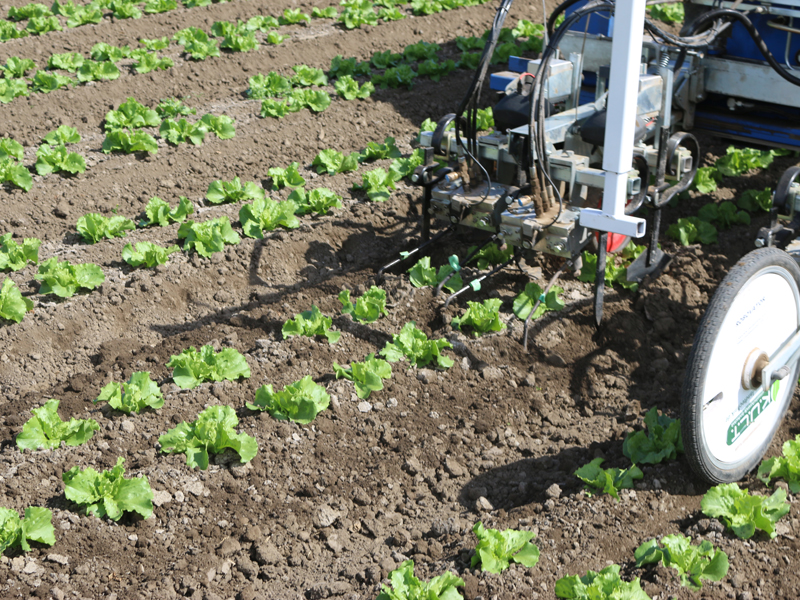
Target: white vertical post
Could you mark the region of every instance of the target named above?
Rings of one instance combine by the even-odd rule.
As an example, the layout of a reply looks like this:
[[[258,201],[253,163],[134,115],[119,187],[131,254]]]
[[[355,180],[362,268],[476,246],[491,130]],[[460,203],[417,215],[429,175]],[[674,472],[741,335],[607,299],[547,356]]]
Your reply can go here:
[[[595,229],[639,237],[645,234],[645,220],[624,215],[624,209],[626,204],[628,175],[632,165],[645,11],[645,0],[616,0],[615,7],[605,135],[603,153],[603,169],[606,173],[602,206],[602,210],[582,209],[580,219],[580,225]]]

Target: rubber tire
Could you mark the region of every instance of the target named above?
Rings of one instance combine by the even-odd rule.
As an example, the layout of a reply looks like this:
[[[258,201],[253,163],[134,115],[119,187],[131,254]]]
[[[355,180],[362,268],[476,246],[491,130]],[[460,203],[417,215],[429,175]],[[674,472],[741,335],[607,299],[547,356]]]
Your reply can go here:
[[[796,364],[790,377],[791,389],[782,401],[784,405],[778,409],[778,416],[768,430],[768,434],[756,448],[736,462],[727,463],[725,468],[720,467],[713,458],[703,434],[703,400],[702,395],[713,348],[727,314],[736,296],[749,281],[760,275],[762,270],[769,267],[776,267],[786,272],[783,276],[800,291],[800,269],[789,254],[776,248],[763,248],[750,252],[731,269],[715,293],[701,321],[687,364],[687,370],[683,385],[681,405],[681,422],[683,443],[687,459],[694,472],[711,484],[738,482],[759,463],[776,433],[791,402],[797,382],[800,363]],[[786,334],[786,340],[796,332],[791,331]],[[798,306],[798,323],[800,323],[800,306]],[[741,377],[738,370],[734,376]]]

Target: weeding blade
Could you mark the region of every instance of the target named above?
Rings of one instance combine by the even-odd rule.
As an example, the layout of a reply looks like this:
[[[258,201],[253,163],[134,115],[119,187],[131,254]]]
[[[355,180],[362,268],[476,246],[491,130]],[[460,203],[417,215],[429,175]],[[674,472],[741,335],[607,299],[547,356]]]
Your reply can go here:
[[[598,256],[596,270],[595,284],[594,311],[596,326],[599,326],[602,320],[603,312],[604,285],[607,250],[607,232],[600,233]]]

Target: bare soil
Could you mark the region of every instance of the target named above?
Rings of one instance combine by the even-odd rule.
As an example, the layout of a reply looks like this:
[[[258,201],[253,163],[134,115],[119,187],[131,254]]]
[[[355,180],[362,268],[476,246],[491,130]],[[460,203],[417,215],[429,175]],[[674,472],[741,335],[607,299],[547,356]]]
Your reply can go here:
[[[333,319],[343,336],[337,345],[309,338],[281,339],[282,323],[315,304],[328,315],[339,315],[338,291],[364,292],[380,266],[414,243],[419,209],[419,191],[402,183],[389,201],[375,205],[350,188],[361,173],[319,177],[309,165],[318,151],[329,147],[348,153],[392,135],[406,154],[422,120],[454,111],[472,75],[458,70],[437,83],[420,79],[412,90],[380,90],[367,101],[336,100],[320,115],[302,111],[278,120],[258,118],[260,103],[246,98],[247,77],[304,63],[327,70],[335,54],[366,59],[375,51],[398,50],[419,39],[438,42],[455,57],[455,35],[479,35],[490,23],[495,9],[488,5],[347,31],[327,20],[282,28],[293,37],[283,44],[195,63],[183,61],[175,44],[161,53],[176,60],[170,70],[140,76],[126,67],[120,79],[22,98],[0,108],[0,136],[12,136],[26,147],[26,164],[31,165],[41,137],[62,123],[78,127],[89,169],[78,177],[36,176],[33,191],[0,189],[0,232],[43,239],[40,256],[101,264],[107,278],[101,289],[63,301],[38,294],[34,265],[9,275],[37,305],[22,323],[0,325],[0,505],[21,511],[30,504],[52,507],[58,542],[22,555],[0,556],[0,596],[70,598],[374,598],[389,572],[411,557],[421,579],[452,570],[464,578],[466,599],[552,598],[557,579],[619,563],[626,577],[640,576],[649,595],[661,598],[798,598],[798,511],[793,504],[775,539],[737,540],[698,510],[706,487],[682,460],[643,468],[646,477],[620,500],[586,496],[573,471],[597,456],[607,458],[606,466],[627,466],[621,442],[653,405],[676,417],[686,358],[706,304],[729,267],[748,250],[765,216],[721,234],[717,246],[678,248],[664,237],[662,244],[675,258],[669,271],[637,293],[610,292],[601,329],[593,327],[590,285],[565,277],[567,308],[535,322],[531,352],[525,354],[511,302],[529,278],[519,271],[506,271],[442,315],[442,299],[412,287],[402,272],[386,277],[391,314],[372,325],[354,324],[348,316]],[[239,178],[268,186],[267,169],[298,161],[310,187],[327,186],[345,197],[344,208],[327,217],[304,218],[300,229],[271,233],[262,241],[247,238],[208,259],[182,252],[157,269],[132,270],[119,257],[125,243],[139,241],[177,243],[177,226],[140,230],[92,246],[81,243],[74,224],[87,211],[138,217],[155,194],[174,205],[182,194],[194,201],[201,219],[225,215],[237,222],[239,205],[207,206],[202,201],[212,180]],[[166,96],[182,97],[199,111],[234,116],[238,135],[224,142],[210,135],[201,147],[162,145],[155,156],[102,154],[104,114],[130,96],[151,107]],[[90,26],[1,44],[0,62],[12,55],[33,58],[42,67],[52,52],[88,52],[95,41],[135,45],[138,39],[171,35],[180,28],[283,12],[283,3],[249,0]],[[331,362],[347,363],[379,350],[410,319],[432,336],[451,339],[456,365],[445,372],[397,365],[385,388],[360,406],[350,382],[333,380]],[[258,438],[259,453],[245,466],[224,455],[205,472],[187,468],[184,456],[158,453],[157,436],[211,404],[231,404],[240,416],[240,429]],[[122,455],[129,475],[147,475],[156,494],[155,513],[145,521],[127,516],[117,523],[84,515],[64,497],[61,474],[73,466],[108,468]],[[633,568],[633,549],[653,537],[679,532],[710,540],[730,556],[729,577],[696,593],[681,587],[671,571]],[[47,398],[59,398],[62,419],[95,417],[103,428],[84,446],[21,454],[13,442],[22,425]],[[252,377],[180,391],[164,364],[185,348],[209,344],[236,348],[247,357]],[[469,569],[477,520],[491,527],[533,529],[543,554],[536,568],[514,565],[500,576]],[[332,404],[309,427],[283,422],[244,408],[263,383],[279,388],[309,374],[332,394]],[[165,407],[128,417],[92,403],[103,385],[147,369],[165,392]],[[472,299],[501,297],[506,331],[476,339],[452,330],[446,323]],[[711,200],[733,199],[742,189],[770,187],[795,159],[781,158],[769,170],[727,180],[712,197],[696,195],[664,213],[666,225]],[[769,451],[774,455],[800,428],[794,405]],[[438,265],[469,242],[463,238],[435,248],[432,261]],[[542,18],[535,3],[514,5],[509,21]],[[726,141],[702,137],[707,162],[725,152]],[[543,259],[541,282],[559,266]],[[753,477],[742,483],[761,493],[768,491]]]

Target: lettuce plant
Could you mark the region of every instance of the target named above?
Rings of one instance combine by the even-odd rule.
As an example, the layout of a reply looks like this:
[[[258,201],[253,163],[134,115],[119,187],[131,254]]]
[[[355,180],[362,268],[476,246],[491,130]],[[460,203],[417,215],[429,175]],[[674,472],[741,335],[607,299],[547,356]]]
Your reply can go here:
[[[19,548],[23,553],[32,550],[28,541],[32,541],[51,546],[55,543],[55,534],[52,522],[52,513],[50,509],[39,507],[27,507],[24,513],[24,518],[20,519],[18,511],[0,507],[0,553],[10,548]]]
[[[256,199],[250,204],[246,204],[240,209],[239,216],[243,231],[246,236],[257,239],[263,239],[264,231],[271,231],[281,226],[287,229],[293,229],[299,227],[300,223],[295,215],[298,206],[293,200],[277,201],[270,198],[261,197]]]
[[[59,262],[56,257],[52,257],[40,265],[35,279],[44,282],[40,285],[39,294],[45,294],[52,293],[63,298],[72,297],[80,288],[92,290],[101,285],[105,279],[102,269],[97,265],[90,263],[72,265],[67,261]]]
[[[499,311],[502,301],[498,298],[491,298],[483,301],[482,303],[469,301],[467,310],[462,316],[454,318],[451,323],[454,328],[459,329],[466,325],[471,326],[475,337],[479,337],[483,333],[502,331],[506,328],[505,324],[500,320]]]
[[[704,540],[697,546],[691,545],[691,539],[679,534],[665,536],[659,541],[653,539],[640,545],[635,551],[636,567],[660,562],[665,567],[677,570],[682,584],[695,590],[700,590],[702,586],[702,580],[719,581],[726,576],[729,568],[728,555],[724,552],[714,548],[709,540]]]
[[[65,125],[61,125],[56,129],[45,135],[42,140],[43,143],[51,145],[71,144],[80,142],[82,138],[75,127]]]
[[[130,97],[116,109],[110,111],[106,114],[104,126],[106,132],[124,129],[138,129],[146,127],[157,127],[160,123],[160,119],[158,111],[145,107],[134,98]]]
[[[267,33],[272,29],[277,29],[280,25],[278,19],[272,16],[260,15],[249,18],[245,25],[245,28],[250,31],[260,31],[263,33]]]
[[[618,599],[633,600],[651,600],[641,587],[640,579],[636,578],[630,582],[623,581],[619,576],[620,566],[613,564],[602,569],[599,573],[589,570],[586,575],[581,577],[577,575],[563,577],[556,582],[555,589],[555,595],[559,598],[573,600],[614,600]]]
[[[165,70],[174,66],[174,62],[168,57],[159,57],[154,53],[148,53],[140,56],[133,66],[137,73],[144,74],[157,70]]]
[[[391,191],[396,189],[395,180],[391,172],[387,172],[381,168],[373,169],[362,174],[362,183],[354,185],[353,188],[363,190],[371,201],[380,202],[390,199]]]
[[[289,95],[292,90],[292,85],[290,79],[275,72],[270,72],[265,75],[259,74],[249,78],[249,87],[247,91],[248,97],[255,99],[262,99],[279,97]]]
[[[131,133],[119,130],[115,130],[108,133],[102,144],[102,151],[107,154],[116,151],[128,154],[139,152],[157,153],[158,148],[158,144],[153,136],[143,131],[135,131]]]
[[[699,210],[697,215],[700,219],[714,224],[721,229],[726,230],[737,224],[749,225],[751,221],[749,214],[743,210],[737,210],[735,203],[726,201],[719,204],[713,203],[706,204]],[[747,190],[748,193],[753,190]]]
[[[726,155],[716,160],[715,166],[723,176],[738,176],[750,170],[770,167],[775,155],[772,151],[766,150],[759,150],[751,148],[744,148],[738,149],[733,146],[729,146],[726,151]]]
[[[143,265],[149,268],[164,264],[168,261],[170,255],[179,250],[179,246],[175,245],[165,248],[149,241],[143,241],[141,242],[136,242],[135,247],[131,244],[126,244],[122,250],[121,256],[125,262],[135,268],[139,267]]]
[[[358,62],[355,57],[345,58],[341,55],[337,55],[332,60],[330,69],[328,74],[330,78],[340,78],[344,76],[364,76],[369,77],[371,73],[370,62]]]
[[[32,187],[33,183],[31,175],[27,168],[22,165],[12,158],[0,159],[0,182],[8,182],[28,192]]]
[[[153,493],[147,477],[143,475],[129,479],[124,478],[124,458],[119,457],[115,466],[110,470],[99,472],[90,467],[82,470],[77,466],[63,473],[62,478],[65,484],[65,498],[84,507],[85,513],[100,518],[106,517],[117,522],[125,512],[135,512],[145,519],[153,513]]]
[[[194,206],[190,200],[184,196],[180,196],[178,205],[173,209],[164,201],[158,197],[151,198],[146,207],[145,212],[147,220],[139,223],[140,228],[141,227],[157,224],[163,227],[168,226],[171,222],[180,223],[185,221],[188,215],[194,213]]]
[[[585,490],[590,496],[595,494],[608,493],[619,501],[618,489],[629,489],[633,487],[633,480],[643,479],[643,473],[635,464],[625,470],[614,468],[603,469],[600,465],[604,462],[604,458],[596,458],[577,470],[574,474],[585,483]]]
[[[34,17],[30,18],[26,27],[26,31],[33,35],[42,35],[54,31],[61,31],[62,29],[59,19],[55,16],[43,16],[39,17]]]
[[[290,80],[292,85],[295,86],[307,87],[313,85],[324,86],[328,84],[328,80],[322,69],[310,67],[303,64],[292,66],[292,68],[296,74]]]
[[[10,102],[15,98],[22,96],[29,96],[29,91],[27,81],[18,77],[17,79],[0,79],[0,103],[6,104]]]
[[[67,27],[72,28],[90,24],[99,24],[103,17],[103,13],[100,9],[89,4],[79,7],[68,16],[67,23]]]
[[[142,11],[137,7],[137,3],[132,0],[113,0],[109,5],[109,7],[112,11],[113,16],[118,19],[138,19],[142,17]]]
[[[397,67],[388,68],[383,75],[373,75],[371,80],[373,85],[381,87],[383,89],[390,88],[394,89],[402,87],[410,88],[413,87],[414,79],[418,78],[418,73],[409,65],[404,63]]]
[[[166,118],[161,124],[159,128],[159,134],[170,143],[174,145],[179,145],[180,143],[189,142],[197,146],[202,145],[206,135],[207,129],[203,123],[190,123],[185,119],[182,118],[177,121],[171,118]]]
[[[425,287],[438,285],[449,275],[453,272],[453,267],[450,263],[442,265],[437,272],[436,268],[431,266],[431,256],[423,256],[408,271],[409,280],[414,287]],[[464,283],[461,279],[461,275],[457,274],[451,277],[443,287],[453,292],[459,290]]]
[[[48,93],[69,86],[72,82],[71,78],[46,71],[38,70],[31,81],[31,88],[33,92],[42,93]]]
[[[105,217],[97,213],[88,213],[78,219],[77,225],[77,229],[85,242],[92,244],[96,243],[104,238],[111,239],[115,237],[126,237],[126,231],[135,229],[135,225],[133,221],[121,216]]]
[[[279,25],[287,25],[303,23],[310,23],[311,17],[307,14],[302,12],[300,8],[294,9],[286,8],[283,12],[282,16],[278,18]]]
[[[627,266],[641,254],[645,250],[645,246],[639,246],[631,242],[623,251],[616,256],[613,261],[610,257],[607,261],[604,276],[606,285],[610,286],[617,285],[634,292],[638,289],[638,283],[628,281],[627,276]],[[582,255],[583,265],[580,275],[578,277],[579,281],[588,282],[595,282],[596,273],[597,255],[589,253],[584,251]]]
[[[380,144],[376,142],[368,142],[367,147],[359,154],[359,162],[370,162],[382,159],[393,159],[400,158],[402,155],[395,143],[395,138],[391,137],[386,137],[384,143]]]
[[[253,50],[258,49],[259,45],[255,37],[254,33],[245,30],[244,32],[234,31],[224,37],[224,38],[220,45],[220,48],[229,49],[235,52],[247,52]]]
[[[316,169],[318,174],[326,173],[330,175],[334,175],[340,173],[354,171],[358,169],[358,160],[361,153],[354,152],[346,156],[342,153],[333,149],[327,149],[319,152],[311,163]]]
[[[72,174],[83,173],[86,169],[85,159],[79,154],[75,152],[69,152],[64,144],[53,146],[48,144],[44,144],[37,149],[37,159],[35,166],[37,173],[42,176],[46,176],[51,173],[64,171]]]
[[[375,600],[462,600],[462,596],[456,589],[465,585],[462,579],[449,571],[433,578],[427,582],[420,581],[414,574],[414,560],[406,560],[396,569],[390,573],[388,577],[390,585],[382,585],[381,592]]]
[[[699,167],[697,170],[692,184],[695,189],[702,194],[709,194],[713,192],[717,189],[717,185],[722,179],[722,175],[717,168],[712,166],[713,167]]]
[[[127,414],[133,412],[138,413],[146,408],[157,409],[162,407],[164,403],[164,398],[156,382],[152,381],[149,372],[134,372],[126,383],[111,382],[102,388],[99,396],[93,403],[106,402],[114,409]]]
[[[300,163],[296,162],[292,162],[289,167],[284,168],[276,167],[268,169],[268,174],[272,181],[272,189],[277,190],[284,187],[297,188],[305,185],[306,181],[300,174],[298,168]]]
[[[251,410],[265,411],[275,418],[281,420],[289,420],[302,424],[309,424],[322,411],[329,407],[330,397],[322,386],[316,384],[310,376],[305,376],[300,380],[285,386],[282,391],[275,392],[271,384],[261,386],[256,393],[254,403],[246,403],[247,408]]]
[[[415,149],[409,157],[402,157],[394,159],[390,167],[390,174],[393,180],[397,181],[404,177],[408,177],[412,175],[417,167],[422,165],[424,161],[424,156],[421,149]]]
[[[9,232],[0,236],[0,271],[17,271],[23,268],[30,262],[38,264],[38,251],[41,244],[41,240],[34,238],[25,238],[21,245],[12,239],[13,234]]]
[[[167,98],[160,101],[155,110],[159,118],[163,119],[196,114],[196,109],[186,106],[180,99],[174,98]]]
[[[242,464],[248,462],[256,455],[258,448],[255,438],[244,433],[236,434],[235,429],[239,421],[234,410],[228,406],[211,406],[200,413],[195,421],[189,423],[183,422],[160,437],[161,453],[185,453],[187,464],[190,468],[198,467],[203,470],[208,468],[210,454],[220,454],[228,447],[238,453]]]
[[[52,16],[53,12],[46,6],[40,3],[30,3],[19,7],[10,7],[8,11],[8,18],[13,21],[28,20],[32,18]]]
[[[22,430],[16,439],[17,446],[21,451],[59,448],[62,442],[69,446],[77,446],[87,442],[100,427],[98,423],[92,419],[80,420],[73,418],[66,422],[62,421],[57,412],[60,400],[50,399],[41,407],[32,409],[33,416],[23,426]]]
[[[786,491],[778,488],[770,497],[752,496],[747,489],[742,490],[736,483],[718,485],[709,489],[701,501],[701,510],[705,515],[717,518],[729,528],[741,539],[748,539],[754,535],[756,529],[762,530],[771,538],[775,538],[777,534],[774,526],[780,518],[789,512],[791,506],[786,500]]]
[[[225,115],[220,115],[206,114],[200,119],[200,123],[205,127],[207,131],[212,132],[219,138],[217,139],[226,140],[235,137],[235,130],[234,121],[232,118]]]
[[[659,415],[657,408],[653,407],[646,414],[644,421],[647,432],[641,431],[629,433],[623,443],[623,454],[636,464],[657,464],[665,460],[673,460],[677,458],[677,454],[684,452],[679,419],[673,419],[665,415]]]
[[[396,7],[389,8],[383,7],[379,9],[377,16],[381,19],[386,22],[394,21],[403,19],[407,16]]]
[[[14,23],[0,19],[0,42],[4,42],[9,40],[22,38],[29,36],[28,32],[23,29],[18,29]]]
[[[237,380],[241,377],[250,378],[250,369],[243,355],[233,348],[227,348],[215,353],[211,345],[203,345],[199,351],[193,346],[176,355],[172,355],[166,366],[173,369],[173,379],[176,385],[183,389],[192,389],[207,381]]]
[[[357,299],[355,304],[350,300],[350,290],[342,290],[339,294],[338,298],[342,305],[342,314],[350,314],[353,320],[364,323],[371,323],[377,321],[381,315],[388,315],[386,308],[386,292],[374,285]]]
[[[541,287],[534,282],[529,282],[524,289],[515,299],[513,303],[513,312],[520,320],[526,320],[530,314],[536,302],[541,301],[531,319],[536,319],[543,315],[546,311],[559,311],[563,309],[565,305],[564,301],[559,297],[563,292],[563,288],[554,285],[545,296]]]
[[[738,207],[751,212],[768,211],[772,208],[772,189],[768,187],[763,190],[758,190],[750,189],[743,191],[737,202]]]
[[[375,26],[378,22],[378,17],[373,8],[373,3],[367,0],[363,0],[345,8],[339,17],[339,22],[343,23],[346,29],[352,29],[359,28],[363,25],[368,25]]]
[[[187,53],[192,60],[204,60],[209,57],[216,57],[220,56],[219,46],[217,41],[210,38],[206,32],[196,27],[190,27],[180,31],[173,37],[178,43],[184,47],[184,52]]]
[[[335,6],[329,6],[323,9],[315,6],[312,9],[311,17],[313,18],[336,19],[338,16],[338,12]]]
[[[243,185],[239,178],[235,177],[233,181],[227,182],[218,180],[211,183],[208,188],[206,198],[211,204],[233,203],[237,203],[244,200],[250,200],[263,199],[265,195],[263,189],[254,182],[245,182]]]
[[[471,568],[481,564],[481,570],[497,574],[508,568],[512,560],[529,568],[535,566],[538,562],[540,553],[538,547],[529,541],[537,535],[531,531],[520,531],[509,529],[502,531],[485,528],[480,521],[475,524],[472,531],[479,540],[471,560]]]
[[[357,98],[364,99],[368,98],[375,90],[374,85],[369,81],[359,86],[358,82],[349,75],[344,75],[335,80],[334,87],[337,93],[346,100],[353,100]]]
[[[143,11],[148,14],[156,14],[166,12],[177,9],[178,6],[176,0],[146,0]]]
[[[444,348],[452,348],[452,344],[445,339],[429,340],[425,333],[418,329],[413,321],[404,325],[399,334],[394,334],[392,342],[388,342],[380,354],[385,357],[388,362],[396,362],[405,358],[409,363],[422,368],[435,361],[438,367],[444,369],[451,367],[455,363],[452,359],[440,353]]]
[[[326,188],[316,188],[308,192],[302,187],[294,189],[287,200],[294,202],[296,206],[295,210],[295,214],[302,215],[313,213],[320,215],[325,215],[333,208],[342,208],[341,200],[341,196]]]
[[[51,55],[48,61],[48,68],[53,69],[62,69],[73,73],[77,72],[78,69],[85,61],[84,57],[80,54],[76,52],[69,52],[65,53],[59,53]],[[31,64],[30,69],[35,68],[33,61],[30,61]],[[23,76],[20,73],[18,77]]]
[[[793,440],[789,440],[784,443],[782,449],[783,457],[773,457],[762,462],[758,469],[758,476],[767,487],[774,478],[783,478],[787,483],[791,492],[797,494],[800,490],[800,434]]]
[[[86,59],[77,70],[77,77],[78,81],[83,83],[91,81],[112,80],[118,79],[120,75],[120,70],[114,63],[108,62],[97,62]]]
[[[118,47],[104,42],[98,42],[91,48],[91,59],[98,61],[109,61],[115,63],[125,58],[129,58],[132,52],[129,46]]]
[[[668,236],[674,239],[684,246],[690,245],[696,242],[703,244],[712,244],[717,243],[717,230],[712,224],[697,217],[693,216],[686,218],[679,218],[677,222],[670,225],[666,232]]]
[[[233,231],[228,216],[223,216],[198,223],[191,220],[181,225],[178,231],[178,239],[185,239],[184,250],[194,249],[200,256],[209,257],[214,253],[222,251],[225,245],[234,245],[240,243],[240,237]]]
[[[376,359],[374,354],[369,354],[363,362],[352,362],[348,368],[344,368],[334,361],[333,366],[334,373],[337,379],[344,378],[354,382],[356,393],[359,398],[364,399],[368,398],[372,391],[379,391],[383,389],[383,385],[382,380],[390,378],[392,374],[391,366],[388,362],[381,359]]]
[[[147,39],[143,38],[138,41],[149,51],[154,52],[168,48],[170,43],[170,39],[166,36],[159,38]]]
[[[311,311],[305,311],[296,315],[294,319],[289,319],[282,327],[283,340],[293,336],[300,336],[313,337],[317,335],[324,335],[330,344],[335,344],[341,336],[341,332],[329,330],[332,323],[332,319],[322,314],[318,307],[312,306]]]
[[[10,278],[5,278],[0,289],[0,319],[11,321],[18,323],[22,321],[26,313],[32,310],[34,306],[32,301],[23,297],[16,283]]]
[[[0,139],[0,160],[4,160],[11,158],[21,161],[24,156],[24,150],[23,146],[13,139],[5,137]]]

